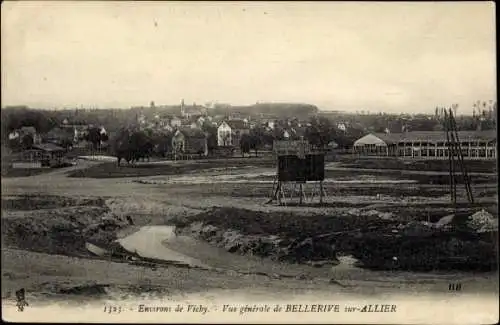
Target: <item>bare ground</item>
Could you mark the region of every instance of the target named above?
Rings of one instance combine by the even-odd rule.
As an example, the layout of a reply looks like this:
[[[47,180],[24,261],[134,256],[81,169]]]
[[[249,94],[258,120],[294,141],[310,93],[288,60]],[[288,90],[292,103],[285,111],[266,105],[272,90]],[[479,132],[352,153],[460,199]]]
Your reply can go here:
[[[229,268],[230,264],[238,271],[251,269],[256,272],[243,276],[239,273],[205,271],[171,266],[157,269],[94,259],[33,252],[33,248],[18,249],[14,243],[2,251],[2,296],[7,297],[12,294],[12,290],[22,286],[34,295],[49,296],[55,299],[70,296],[88,296],[95,300],[96,294],[79,288],[91,287],[102,294],[103,290],[96,288],[96,283],[113,290],[106,289],[103,295],[110,296],[110,292],[119,292],[118,296],[135,295],[145,288],[163,295],[177,290],[185,293],[223,288],[234,290],[246,290],[250,288],[260,288],[270,294],[277,291],[300,295],[301,290],[336,292],[345,291],[366,294],[399,291],[403,288],[413,291],[445,291],[447,284],[452,278],[468,283],[471,291],[497,290],[496,274],[473,275],[464,273],[435,274],[399,273],[368,273],[347,267],[346,271],[338,267],[336,275],[343,285],[332,284],[326,288],[332,274],[314,268],[296,268],[297,272],[308,274],[305,280],[290,278],[273,279],[268,276],[254,274],[260,272],[271,272],[266,265],[263,270],[255,266],[258,262],[249,263],[246,257],[232,257],[216,258],[217,254],[206,253],[206,244],[188,239],[171,245],[189,255],[200,255],[222,268]],[[207,184],[140,184],[137,179],[155,179],[155,177],[111,178],[69,178],[64,174],[99,165],[92,162],[85,162],[80,165],[37,176],[2,179],[2,211],[2,224],[8,218],[27,219],[33,212],[24,213],[19,209],[36,210],[43,206],[68,212],[77,205],[81,209],[102,206],[102,199],[108,211],[118,218],[134,217],[134,227],[125,226],[116,230],[116,236],[125,236],[142,225],[165,224],[174,217],[181,218],[195,215],[207,208],[235,206],[256,211],[268,212],[291,211],[304,214],[333,214],[355,207],[361,208],[378,204],[388,209],[403,205],[399,210],[401,214],[413,211],[420,205],[425,210],[429,197],[436,198],[434,210],[426,209],[428,214],[449,209],[449,198],[440,196],[445,192],[444,186],[423,184],[394,186],[390,184],[373,187],[336,186],[338,193],[330,198],[331,205],[325,208],[307,207],[285,207],[262,204],[271,189],[270,184],[257,191],[258,185],[241,186],[221,183]],[[474,186],[483,190],[485,204],[496,201],[496,195],[488,184]],[[412,193],[419,194],[411,208],[403,208],[409,202],[398,202],[395,198],[402,194]],[[45,196],[44,203],[27,200],[14,203],[7,196]],[[50,203],[50,195],[66,197],[65,203]],[[197,170],[205,176],[226,172],[223,170]],[[380,192],[393,197],[383,204],[376,196]],[[335,202],[352,202],[347,208]],[[256,172],[269,172],[269,168],[261,168]],[[402,193],[391,193],[395,188]],[[185,172],[196,173],[192,170]]]

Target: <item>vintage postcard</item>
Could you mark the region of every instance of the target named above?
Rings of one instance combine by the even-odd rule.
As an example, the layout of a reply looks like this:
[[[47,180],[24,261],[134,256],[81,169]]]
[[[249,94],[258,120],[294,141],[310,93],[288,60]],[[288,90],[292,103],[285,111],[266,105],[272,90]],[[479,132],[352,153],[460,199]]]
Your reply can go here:
[[[497,130],[495,3],[491,2],[375,2],[3,1],[1,13],[1,148],[2,318],[11,322],[197,323],[486,324],[499,322]]]

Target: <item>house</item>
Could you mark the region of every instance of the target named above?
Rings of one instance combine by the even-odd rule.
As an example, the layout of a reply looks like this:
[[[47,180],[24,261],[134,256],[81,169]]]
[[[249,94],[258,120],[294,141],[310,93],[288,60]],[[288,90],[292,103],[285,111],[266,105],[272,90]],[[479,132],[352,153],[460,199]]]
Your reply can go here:
[[[283,138],[286,139],[290,139],[292,131],[291,133],[291,131],[289,132],[288,130],[284,130],[283,133]]]
[[[20,132],[17,130],[15,130],[10,133],[9,132],[8,139],[11,140],[15,140],[20,138]]]
[[[37,133],[35,128],[30,126],[29,128],[25,126],[18,129],[14,130],[8,134],[8,138],[11,143],[23,144],[25,137],[28,136],[33,140],[32,143],[34,144],[38,144],[42,142],[42,138],[40,134]],[[30,142],[25,145],[31,145],[31,141],[28,141]]]
[[[448,159],[448,149],[446,135],[443,131],[414,131],[416,132],[392,133],[371,133],[364,136],[354,142],[354,153],[361,155],[374,156],[395,156],[403,158],[420,159]],[[496,131],[492,130],[490,131],[458,131],[458,137],[464,159],[484,160],[497,158],[496,137]]]
[[[173,132],[174,130],[174,128],[170,125],[169,124],[165,124],[163,127],[163,131],[164,130],[168,132]]]
[[[172,146],[174,154],[197,154],[205,156],[209,155],[208,154],[208,146],[207,137],[205,133],[198,129],[188,128],[177,129],[172,138]]]
[[[183,120],[179,128],[186,128],[199,129],[200,127],[197,122],[196,120],[191,121],[191,120],[187,119],[189,120]]]
[[[174,128],[180,127],[182,123],[182,120],[179,118],[175,116],[170,120],[170,125]]]
[[[181,100],[180,113],[180,114],[182,118],[186,118],[188,119],[195,115],[206,115],[207,113],[207,108],[204,106],[193,103],[193,105],[185,105],[184,100]]]
[[[338,143],[332,140],[333,141],[331,141],[327,144],[327,148],[330,149],[337,149],[339,147]]]
[[[229,120],[244,120],[245,118],[244,119],[244,114],[243,114],[240,112],[231,112],[229,115]]]
[[[218,146],[233,146],[238,147],[240,142],[241,136],[245,134],[250,134],[250,129],[244,121],[240,120],[227,120],[229,121],[224,121],[218,126],[217,131],[217,140]]]
[[[137,121],[140,125],[142,125],[146,124],[147,119],[145,115],[142,113],[138,116]]]
[[[281,137],[286,140],[300,140],[300,139],[305,137],[305,130],[304,128],[296,127],[289,127],[282,129]]]
[[[89,126],[87,125],[82,125],[76,124],[78,125],[72,125],[64,124],[59,127],[62,129],[67,130],[67,132],[69,132],[73,133],[73,142],[76,143],[83,140],[88,133]]]
[[[337,124],[337,128],[342,131],[346,132],[347,130],[347,128],[346,123],[342,122],[338,123]]]
[[[203,126],[203,125],[208,119],[203,116],[199,116],[196,120],[197,123],[200,127]]]
[[[58,146],[51,143],[46,143],[42,144],[34,144],[31,149],[23,151],[17,155],[14,159],[12,163],[12,168],[31,168],[54,167],[61,165],[64,161],[65,150],[61,147]]]

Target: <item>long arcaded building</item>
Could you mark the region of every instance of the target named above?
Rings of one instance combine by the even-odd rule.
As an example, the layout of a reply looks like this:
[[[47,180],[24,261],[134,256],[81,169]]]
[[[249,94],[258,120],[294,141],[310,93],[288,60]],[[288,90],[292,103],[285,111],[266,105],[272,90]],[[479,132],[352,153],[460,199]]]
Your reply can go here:
[[[390,133],[370,133],[355,141],[353,151],[356,154],[364,156],[394,156],[403,158],[424,159],[447,159],[448,155],[446,132],[442,131],[424,131],[420,132]],[[496,130],[487,131],[458,131],[458,137],[464,158],[466,159],[485,160],[495,160],[497,157],[497,141]]]

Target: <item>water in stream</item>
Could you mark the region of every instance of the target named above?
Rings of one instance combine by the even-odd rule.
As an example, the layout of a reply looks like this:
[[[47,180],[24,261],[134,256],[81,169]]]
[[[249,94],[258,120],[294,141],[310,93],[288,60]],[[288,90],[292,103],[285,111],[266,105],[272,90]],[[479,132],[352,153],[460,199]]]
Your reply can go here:
[[[173,240],[176,236],[174,232],[174,227],[166,226],[147,226],[141,228],[136,232],[124,238],[118,240],[118,242],[123,248],[132,253],[135,253],[142,257],[177,262],[194,266],[208,268],[208,266],[197,259],[188,256],[168,248],[166,244],[169,240]]]

